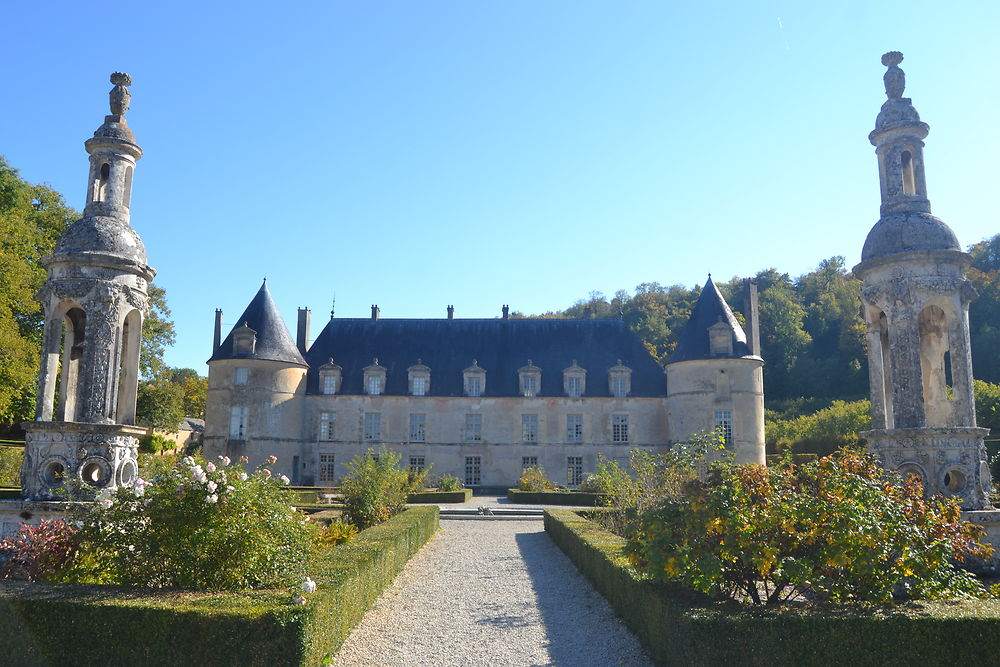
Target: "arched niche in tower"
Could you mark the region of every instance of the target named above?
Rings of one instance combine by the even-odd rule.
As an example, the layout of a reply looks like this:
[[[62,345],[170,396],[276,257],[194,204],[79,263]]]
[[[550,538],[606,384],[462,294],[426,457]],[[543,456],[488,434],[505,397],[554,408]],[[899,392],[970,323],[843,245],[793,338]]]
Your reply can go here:
[[[950,339],[951,323],[954,314],[946,304],[930,303],[920,311],[918,322],[921,374],[927,426],[953,426],[953,406],[954,395],[949,384],[951,343]]]
[[[908,195],[913,195],[917,194],[915,180],[915,163],[913,151],[907,147],[901,153],[901,161],[902,193]]]
[[[110,163],[105,161],[97,168],[94,183],[92,188],[93,194],[92,199],[96,202],[104,202],[107,198],[108,192],[110,185]]]
[[[81,396],[83,389],[80,374],[84,350],[87,317],[83,309],[77,305],[69,305],[62,318],[62,337],[61,366],[57,391],[59,396],[58,421],[76,421],[78,405],[82,405]]]
[[[119,364],[117,381],[118,387],[117,395],[116,418],[117,423],[130,425],[135,423],[139,360],[139,352],[142,321],[141,313],[134,308],[124,317],[120,337]]]
[[[130,202],[132,185],[133,175],[133,167],[130,165],[125,168],[125,173],[123,191],[123,196],[122,200],[125,207],[130,207]]]

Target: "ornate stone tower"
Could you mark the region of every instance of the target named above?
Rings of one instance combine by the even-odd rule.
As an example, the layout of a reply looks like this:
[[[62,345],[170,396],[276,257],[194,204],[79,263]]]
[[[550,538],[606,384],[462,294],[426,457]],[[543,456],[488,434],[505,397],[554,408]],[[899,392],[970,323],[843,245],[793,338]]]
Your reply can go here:
[[[921,477],[928,493],[961,497],[965,509],[981,509],[989,506],[990,476],[983,439],[989,429],[976,428],[968,318],[969,303],[977,294],[963,276],[971,261],[949,227],[929,212],[922,148],[930,127],[921,121],[909,98],[903,98],[905,76],[898,66],[904,57],[896,51],[882,56],[887,101],[883,105],[869,138],[877,150],[881,188],[881,217],[869,233],[862,251],[862,261],[853,271],[863,281],[862,298],[867,334],[873,430],[861,433],[886,468]]]
[[[145,430],[134,426],[142,320],[148,310],[147,286],[155,272],[147,263],[145,248],[128,220],[134,167],[142,152],[124,118],[130,101],[130,76],[114,72],[110,97],[111,114],[84,145],[91,158],[84,216],[70,226],[57,242],[54,252],[41,260],[49,275],[38,295],[44,308],[45,320],[35,422],[26,423],[26,452],[21,474],[25,498],[51,498],[55,489],[72,487],[77,482],[95,489],[131,484],[137,476],[136,452],[139,437]]]

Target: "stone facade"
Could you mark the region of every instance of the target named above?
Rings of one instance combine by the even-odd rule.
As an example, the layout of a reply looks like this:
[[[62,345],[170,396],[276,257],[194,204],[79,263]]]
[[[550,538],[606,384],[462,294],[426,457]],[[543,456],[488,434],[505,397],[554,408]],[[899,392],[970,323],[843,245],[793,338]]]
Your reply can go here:
[[[142,154],[123,116],[128,109],[130,76],[115,72],[110,97],[111,113],[85,145],[91,159],[84,216],[70,226],[58,240],[55,251],[41,260],[49,275],[39,293],[45,316],[35,422],[26,423],[26,451],[22,472],[22,488],[26,498],[46,498],[77,481],[82,489],[112,488],[133,483],[137,475],[136,453],[139,438],[146,430],[134,427],[142,321],[149,308],[147,287],[155,272],[148,264],[142,241],[128,222],[134,166]]]
[[[403,465],[456,475],[470,486],[508,487],[515,483],[525,465],[542,465],[554,481],[572,487],[596,469],[600,456],[626,464],[632,448],[660,451],[694,433],[723,425],[739,460],[764,463],[762,360],[748,349],[744,333],[713,284],[709,280],[679,350],[664,371],[620,320],[459,320],[451,311],[441,320],[384,320],[375,305],[370,320],[331,319],[314,343],[307,347],[309,311],[301,311],[295,344],[264,285],[224,341],[218,323],[209,374],[204,444],[206,456],[246,456],[255,465],[271,454],[279,457],[275,469],[300,484],[331,484],[346,473],[345,464],[369,449],[389,448],[401,454]],[[711,337],[728,341],[721,350],[710,350]]]
[[[968,307],[976,293],[964,276],[970,262],[949,226],[931,214],[924,173],[923,142],[929,131],[908,99],[902,97],[905,85],[900,53],[884,54],[886,99],[870,137],[878,158],[882,200],[881,217],[865,240],[861,262],[853,271],[863,281],[862,310],[867,326],[873,429],[861,434],[886,468],[921,477],[928,493],[960,497],[965,509],[978,510],[989,507],[991,480],[983,439],[989,431],[976,426],[968,318]]]

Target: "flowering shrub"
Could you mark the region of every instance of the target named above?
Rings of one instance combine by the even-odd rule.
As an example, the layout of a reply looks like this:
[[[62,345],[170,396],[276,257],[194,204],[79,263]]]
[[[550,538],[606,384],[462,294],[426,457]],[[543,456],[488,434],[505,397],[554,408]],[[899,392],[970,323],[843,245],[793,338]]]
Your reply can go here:
[[[538,466],[529,466],[524,468],[518,481],[518,489],[527,492],[542,492],[552,490],[556,488],[555,484],[547,478],[543,468]]]
[[[221,456],[218,464],[185,457],[175,468],[149,482],[138,480],[134,489],[103,490],[97,494],[93,508],[79,510],[78,554],[66,576],[77,581],[205,590],[230,590],[279,586],[301,580],[315,530],[304,515],[291,506],[296,496],[283,479],[274,477],[266,466],[250,473]]]
[[[349,472],[342,480],[341,490],[345,506],[344,513],[348,520],[359,528],[364,529],[388,519],[405,508],[408,495],[416,489],[411,486],[408,472],[397,467],[401,457],[396,453],[383,448],[377,455],[371,450],[355,458],[347,464]]]
[[[918,479],[905,481],[882,470],[871,456],[848,451],[806,465],[769,468],[754,465],[720,466],[718,484],[692,486],[688,501],[671,502],[643,514],[627,548],[631,561],[655,579],[674,579],[705,593],[731,596],[754,604],[774,604],[802,591],[817,600],[889,601],[900,592],[914,598],[938,598],[986,594],[974,576],[951,565],[951,559],[985,558],[992,550],[980,543],[981,529],[962,520],[957,499],[924,500]]]
[[[15,536],[0,540],[0,579],[19,579],[31,581],[39,581],[51,579],[73,558],[77,551],[73,536],[75,530],[62,519],[56,520],[41,520],[38,525],[22,524]]]

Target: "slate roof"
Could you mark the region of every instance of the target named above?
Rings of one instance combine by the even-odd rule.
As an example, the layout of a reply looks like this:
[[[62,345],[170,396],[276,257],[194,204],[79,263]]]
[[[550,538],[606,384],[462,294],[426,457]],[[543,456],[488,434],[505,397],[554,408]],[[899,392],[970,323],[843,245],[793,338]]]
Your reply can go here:
[[[667,363],[672,363],[689,360],[719,358],[710,352],[708,328],[720,321],[729,325],[733,332],[733,358],[751,356],[744,331],[717,287],[709,276],[700,296],[693,309],[690,317],[680,335],[678,343]]]
[[[295,344],[268,289],[265,281],[242,315],[238,319],[236,325],[209,360],[209,362],[225,359],[248,358],[286,362],[305,366],[306,363]],[[256,343],[253,355],[237,357],[234,353],[233,334],[245,324],[256,332]]]
[[[475,359],[486,372],[484,396],[519,396],[517,370],[530,360],[543,371],[539,396],[563,396],[563,370],[571,366],[574,359],[587,373],[585,396],[609,396],[608,369],[619,361],[632,369],[631,396],[660,397],[666,394],[664,371],[622,321],[609,319],[362,319],[332,318],[305,354],[309,367],[307,393],[318,393],[318,367],[333,359],[342,369],[342,385],[338,393],[363,394],[363,369],[377,359],[387,370],[385,394],[402,396],[408,392],[408,368],[420,362],[431,368],[430,396],[463,396],[463,372]]]

